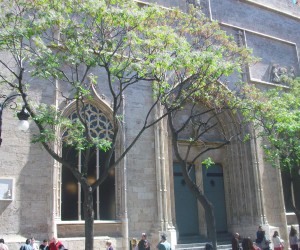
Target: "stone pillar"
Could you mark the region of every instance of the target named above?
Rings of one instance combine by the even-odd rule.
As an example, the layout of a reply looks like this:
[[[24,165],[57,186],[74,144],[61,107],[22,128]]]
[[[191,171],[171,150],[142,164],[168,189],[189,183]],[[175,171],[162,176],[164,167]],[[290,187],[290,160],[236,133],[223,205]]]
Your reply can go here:
[[[122,200],[121,204],[122,208],[122,225],[123,245],[122,249],[127,250],[129,250],[129,239],[128,218],[128,213],[127,208],[128,210],[127,203],[127,159],[126,155],[120,163],[121,167],[121,176],[122,184],[121,188],[123,189],[122,192]],[[126,136],[124,128],[122,131],[122,137],[121,141],[122,149],[121,153],[125,150],[125,146]],[[125,119],[126,115],[125,114],[125,99],[123,95],[122,98],[122,115]]]
[[[53,237],[57,237],[57,227],[56,222],[59,217],[60,219],[60,210],[61,198],[60,200],[61,195],[60,191],[61,179],[61,174],[60,176],[61,170],[60,162],[54,161],[54,164],[51,170],[51,183],[53,190],[52,194],[51,211],[51,216],[50,214],[51,221],[51,225],[50,229],[48,233],[50,239]],[[59,100],[58,96],[59,82],[57,79],[55,82],[56,88],[55,86],[54,100],[53,100],[56,108],[58,111],[59,105]],[[58,141],[54,144],[54,151],[58,153],[56,154],[61,154],[61,146],[59,143],[60,140],[56,140]],[[57,128],[56,131],[56,138],[60,138],[60,132]],[[59,37],[59,30],[57,30],[55,35],[58,39]]]
[[[159,234],[164,233],[168,235],[168,240],[171,244],[172,248],[177,244],[177,234],[172,222],[171,199],[170,185],[171,181],[170,168],[173,166],[169,166],[170,163],[168,157],[168,143],[167,126],[165,120],[161,120],[160,122],[155,125],[155,145],[156,165],[157,187],[158,211],[158,219],[160,223],[160,229]],[[159,103],[156,107],[156,112],[155,117],[157,118],[162,117],[163,111]]]
[[[252,162],[253,170],[254,174],[255,190],[257,193],[255,202],[258,209],[259,217],[260,215],[260,221],[256,224],[264,225],[268,225],[268,223],[265,212],[265,208],[263,192],[261,175],[260,170],[260,163],[258,150],[259,144],[258,146],[257,135],[255,130],[251,125],[251,132],[252,136],[251,141],[251,150]]]
[[[57,226],[56,221],[59,219],[57,218],[61,219],[61,211],[60,207],[61,203],[61,166],[59,162],[55,161],[54,160],[54,165],[51,172],[51,182],[53,189],[52,196],[51,217],[50,215],[51,221],[51,227],[50,232],[48,232],[50,239],[53,237],[57,237]],[[55,79],[55,89],[53,95],[54,98],[53,101],[57,111],[59,108],[59,94],[60,96],[59,89],[59,81]],[[56,138],[58,138],[57,142],[54,145],[54,151],[58,153],[60,156],[62,146],[60,142],[62,142],[58,139],[61,138],[61,132],[57,127],[56,130]],[[56,27],[54,31],[54,38],[56,38],[56,42],[60,40],[60,28]]]
[[[161,157],[162,157],[160,145],[160,132],[161,126],[160,128],[160,123],[156,123],[154,127],[154,131],[155,155],[155,165],[156,175],[157,193],[158,215],[157,219],[160,224],[160,228],[161,232],[164,228],[163,205],[163,196],[162,194],[163,190],[162,183],[161,162]],[[156,120],[159,116],[161,111],[160,112],[160,107],[161,106],[157,105],[155,111],[155,118]]]
[[[281,172],[278,168],[277,170],[277,178],[280,192],[279,197],[279,202],[282,209],[281,208],[280,220],[281,218],[280,234],[282,239],[284,239],[285,243],[285,247],[288,248],[289,246],[289,236],[287,226],[287,220],[285,206],[283,189],[281,176]]]

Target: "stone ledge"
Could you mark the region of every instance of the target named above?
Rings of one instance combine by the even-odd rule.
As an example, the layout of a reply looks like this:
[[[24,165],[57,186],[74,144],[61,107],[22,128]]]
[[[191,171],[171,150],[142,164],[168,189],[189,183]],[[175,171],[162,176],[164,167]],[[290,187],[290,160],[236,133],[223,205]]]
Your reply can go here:
[[[83,221],[61,221],[56,223],[57,225],[57,232],[58,238],[67,238],[80,237],[84,237],[84,232],[85,222]],[[94,236],[102,236],[117,237],[121,237],[122,227],[122,222],[120,221],[95,221],[94,224]]]

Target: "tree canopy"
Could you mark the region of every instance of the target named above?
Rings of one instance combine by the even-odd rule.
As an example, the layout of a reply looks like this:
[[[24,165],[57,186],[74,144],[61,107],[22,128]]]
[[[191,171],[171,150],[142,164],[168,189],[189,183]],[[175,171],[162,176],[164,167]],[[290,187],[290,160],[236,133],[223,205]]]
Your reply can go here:
[[[265,159],[269,162],[276,168],[280,169],[282,173],[282,177],[286,209],[295,212],[298,222],[300,222],[300,202],[298,198],[300,167],[300,101],[299,97],[300,91],[300,78],[294,79],[286,79],[288,86],[279,85],[262,92],[258,90],[252,91],[249,99],[250,101],[248,108],[244,109],[244,114],[254,125],[259,134],[256,135],[263,139],[263,147],[265,154]]]
[[[300,143],[299,139],[300,131],[300,101],[298,97],[300,89],[300,83],[299,79],[289,79],[289,86],[277,86],[269,90],[252,92],[251,97],[254,101],[248,106],[252,109],[245,109],[245,116],[249,117],[254,123],[259,132],[258,136],[265,138],[265,144],[263,145],[266,155],[266,159],[271,162],[275,166],[288,171],[294,168],[299,168],[300,164]]]

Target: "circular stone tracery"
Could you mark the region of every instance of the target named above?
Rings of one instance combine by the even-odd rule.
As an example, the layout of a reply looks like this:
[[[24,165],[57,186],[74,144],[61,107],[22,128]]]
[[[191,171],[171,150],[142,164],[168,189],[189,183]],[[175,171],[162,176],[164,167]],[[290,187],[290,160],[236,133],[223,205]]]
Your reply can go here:
[[[88,125],[90,134],[93,138],[97,138],[109,140],[112,140],[113,136],[113,126],[111,122],[102,111],[91,104],[84,104],[86,105],[82,108],[81,113]],[[77,114],[75,111],[68,116],[68,117],[71,121],[75,122],[78,118]],[[64,133],[64,137],[69,135],[67,131]]]

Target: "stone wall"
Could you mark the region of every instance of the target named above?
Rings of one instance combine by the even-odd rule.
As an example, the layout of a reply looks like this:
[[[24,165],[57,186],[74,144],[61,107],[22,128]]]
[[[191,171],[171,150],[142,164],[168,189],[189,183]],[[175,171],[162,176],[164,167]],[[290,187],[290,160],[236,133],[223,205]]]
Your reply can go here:
[[[52,171],[54,164],[53,160],[41,146],[30,144],[30,136],[36,129],[32,124],[28,132],[24,133],[16,130],[16,121],[11,110],[7,109],[3,112],[3,120],[2,135],[3,141],[0,151],[0,169],[1,177],[14,179],[14,197],[12,201],[0,201],[0,209],[1,219],[0,236],[7,240],[11,249],[16,249],[28,237],[34,236],[38,241],[48,237],[51,232],[52,216],[53,194],[56,190],[52,183]],[[200,3],[211,9],[207,13],[212,13],[212,18],[220,21],[223,27],[235,36],[238,31],[243,31],[243,38],[246,46],[253,49],[254,55],[263,59],[258,63],[251,66],[248,77],[253,83],[259,83],[264,89],[270,82],[270,67],[275,63],[284,66],[294,66],[296,75],[300,75],[299,62],[300,6],[291,5],[290,0],[209,0],[200,0]],[[249,144],[240,147],[236,145],[232,148],[228,148],[219,151],[217,155],[227,168],[225,172],[226,179],[225,184],[229,222],[229,231],[243,231],[244,235],[255,237],[255,231],[258,223],[257,216],[259,208],[249,204],[255,199],[256,205],[261,202],[261,206],[264,211],[260,222],[265,223],[264,219],[275,228],[280,228],[282,236],[286,239],[285,211],[281,202],[280,175],[276,169],[272,169],[263,159],[263,153],[259,148],[260,142],[257,142],[257,159],[251,153]],[[161,223],[159,215],[159,192],[157,183],[158,175],[156,171],[158,157],[155,146],[155,131],[152,127],[140,139],[127,156],[127,207],[129,230],[129,238],[135,237],[139,239],[142,232],[148,233],[154,249],[161,227]],[[139,83],[136,87],[125,93],[125,130],[126,146],[130,143],[141,127],[148,109],[152,105],[151,88],[148,83]],[[55,93],[51,86],[36,82],[31,90],[35,102],[43,101],[50,103],[59,102],[58,106],[63,107],[60,98],[54,99]],[[106,80],[101,71],[94,70],[100,82],[97,91],[99,95],[105,94],[107,103],[111,101],[108,91],[105,87]],[[186,1],[182,0],[152,1],[167,7],[178,7],[186,11]],[[83,238],[63,239],[69,249],[83,249]],[[95,239],[95,249],[104,249],[104,243],[111,235],[105,235]],[[125,246],[118,234],[113,240],[117,250]],[[166,158],[168,174],[172,174],[172,157]],[[171,181],[168,187],[170,199],[170,204],[174,204]],[[171,146],[164,151],[172,154]],[[175,210],[173,206],[171,215],[174,220]],[[238,173],[234,176],[230,175],[232,170]],[[246,169],[257,166],[257,174],[254,169]],[[240,210],[235,209],[240,203]],[[262,201],[256,201],[261,196]],[[236,191],[237,186],[242,189]],[[206,227],[201,225],[202,230]],[[10,93],[7,89],[3,91]]]

